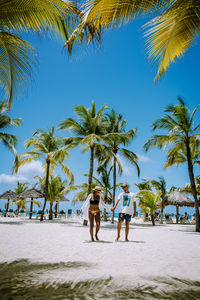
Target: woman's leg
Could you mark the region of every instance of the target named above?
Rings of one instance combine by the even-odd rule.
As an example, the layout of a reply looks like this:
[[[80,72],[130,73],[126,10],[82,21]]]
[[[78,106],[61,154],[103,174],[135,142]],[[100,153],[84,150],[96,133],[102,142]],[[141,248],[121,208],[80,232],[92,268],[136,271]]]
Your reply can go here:
[[[100,227],[100,212],[98,212],[95,217],[96,225],[96,235],[95,233],[96,240],[99,240],[98,235],[98,234]]]
[[[93,234],[94,220],[94,216],[90,211],[89,213],[89,218],[90,226],[90,230],[91,240],[94,241]]]

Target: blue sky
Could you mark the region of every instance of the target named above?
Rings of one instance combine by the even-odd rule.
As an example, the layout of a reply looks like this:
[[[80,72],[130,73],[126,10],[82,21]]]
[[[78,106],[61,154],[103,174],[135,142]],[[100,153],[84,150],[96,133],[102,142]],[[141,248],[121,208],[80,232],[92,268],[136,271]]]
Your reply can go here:
[[[154,149],[146,153],[142,150],[144,143],[153,133],[151,129],[152,122],[163,114],[163,110],[167,105],[177,103],[176,97],[181,96],[192,110],[199,104],[200,95],[199,84],[199,71],[200,63],[198,59],[199,47],[196,43],[182,58],[171,66],[163,79],[155,84],[154,79],[157,70],[148,62],[144,47],[145,43],[140,29],[145,20],[140,20],[104,34],[100,49],[90,47],[76,48],[70,61],[68,54],[63,49],[63,43],[58,40],[43,39],[25,35],[38,51],[38,57],[39,65],[34,77],[34,81],[24,96],[14,101],[11,112],[11,117],[20,117],[24,120],[22,127],[9,131],[16,134],[19,140],[17,151],[21,154],[24,150],[24,141],[30,138],[35,128],[42,128],[46,130],[54,124],[55,128],[60,122],[69,117],[75,117],[73,110],[75,106],[80,104],[90,108],[93,99],[98,109],[104,104],[122,114],[127,119],[127,130],[134,128],[138,129],[137,135],[128,148],[140,155],[140,161],[141,175],[139,180],[134,168],[124,161],[124,176],[117,178],[118,182],[125,181],[129,182],[132,190],[136,191],[135,184],[144,178],[155,179],[162,175],[166,179],[168,188],[173,185],[182,186],[189,181],[187,173],[187,166],[175,167],[164,169],[165,154],[159,150]],[[10,175],[13,161],[13,155],[1,145],[1,154],[0,192],[15,187],[17,178]],[[71,151],[67,165],[75,175],[75,183],[79,184],[85,181],[83,174],[88,172],[89,166],[89,155],[81,153],[79,149]],[[18,178],[31,180],[34,174],[41,174],[41,162],[32,165],[21,170]],[[68,132],[56,132],[61,136],[68,136]],[[199,111],[195,120],[199,123]],[[5,201],[1,200],[0,207],[2,208]],[[72,203],[68,203],[65,208],[70,207]],[[195,170],[197,176],[199,170]],[[74,196],[69,194],[70,199]]]

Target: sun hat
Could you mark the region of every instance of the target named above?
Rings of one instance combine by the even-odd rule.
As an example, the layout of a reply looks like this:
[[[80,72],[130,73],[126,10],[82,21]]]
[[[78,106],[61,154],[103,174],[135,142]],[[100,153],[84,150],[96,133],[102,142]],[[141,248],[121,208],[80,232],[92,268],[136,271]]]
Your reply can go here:
[[[93,189],[96,191],[101,191],[103,189],[99,186],[97,186]]]
[[[122,189],[124,187],[129,187],[129,184],[128,183],[125,183],[121,184]]]

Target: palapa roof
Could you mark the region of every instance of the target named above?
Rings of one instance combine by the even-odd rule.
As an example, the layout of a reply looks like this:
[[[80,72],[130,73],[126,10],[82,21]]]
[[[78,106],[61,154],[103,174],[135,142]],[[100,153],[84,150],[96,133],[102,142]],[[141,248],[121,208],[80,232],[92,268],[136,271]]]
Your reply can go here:
[[[0,199],[12,199],[16,198],[17,194],[14,192],[10,190],[8,190],[6,191],[0,195]]]
[[[44,196],[45,195],[38,190],[34,188],[26,190],[25,191],[18,195],[17,196],[16,198],[20,199],[21,198],[43,198]]]
[[[69,202],[70,200],[63,195],[64,196],[59,197],[61,198],[56,199],[56,201],[63,202]]]
[[[167,199],[165,203],[165,205],[170,205],[187,206],[194,207],[194,203],[195,204],[193,200],[192,200],[188,197],[182,192],[178,191],[175,191],[171,193],[167,196]]]

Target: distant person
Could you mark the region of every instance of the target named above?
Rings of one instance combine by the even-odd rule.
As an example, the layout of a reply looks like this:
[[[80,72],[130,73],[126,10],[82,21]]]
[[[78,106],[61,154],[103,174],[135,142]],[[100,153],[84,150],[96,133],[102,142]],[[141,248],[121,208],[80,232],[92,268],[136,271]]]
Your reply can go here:
[[[100,206],[102,206],[108,210],[110,210],[110,209],[104,202],[104,197],[102,193],[101,192],[101,187],[97,186],[96,186],[93,192],[94,193],[89,194],[87,198],[80,211],[80,215],[81,214],[83,210],[83,217],[86,221],[87,220],[89,219],[90,227],[90,231],[91,241],[94,241],[93,233],[94,225],[94,219],[96,223],[96,231],[95,236],[96,240],[99,240],[98,235],[98,234],[100,227]]]
[[[130,223],[133,209],[133,205],[134,206],[134,210],[133,217],[137,216],[136,215],[136,206],[135,193],[130,192],[129,189],[129,185],[126,183],[121,185],[123,192],[118,195],[117,201],[115,205],[111,210],[113,212],[114,212],[119,202],[121,202],[121,208],[119,214],[117,229],[117,236],[116,241],[118,241],[120,237],[121,225],[124,220],[125,220],[126,224],[125,231],[125,241],[127,241],[128,243],[129,223]]]

